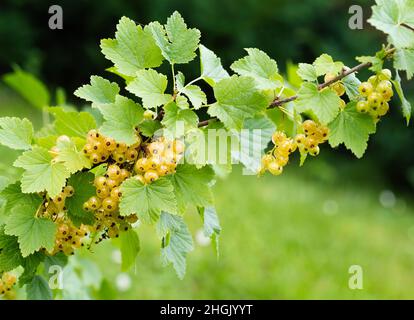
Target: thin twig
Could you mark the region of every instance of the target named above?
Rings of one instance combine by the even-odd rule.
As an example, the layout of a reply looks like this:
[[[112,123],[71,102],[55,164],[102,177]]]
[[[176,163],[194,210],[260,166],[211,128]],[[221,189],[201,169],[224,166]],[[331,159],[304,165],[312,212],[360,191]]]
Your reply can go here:
[[[405,23],[402,23],[401,26],[406,28],[414,32],[414,28],[409,25]]]

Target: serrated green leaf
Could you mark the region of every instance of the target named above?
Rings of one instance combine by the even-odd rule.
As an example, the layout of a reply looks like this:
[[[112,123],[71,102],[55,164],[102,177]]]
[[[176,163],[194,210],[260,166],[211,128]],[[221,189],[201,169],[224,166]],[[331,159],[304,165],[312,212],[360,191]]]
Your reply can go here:
[[[282,79],[278,72],[278,67],[276,62],[272,59],[264,52],[258,49],[254,48],[246,48],[248,55],[245,57],[236,61],[232,64],[230,68],[235,72],[243,76],[249,76],[255,79],[258,88],[264,90],[274,90],[282,85],[281,80]]]
[[[136,213],[142,222],[150,224],[158,220],[161,211],[167,211],[172,213],[176,212],[177,203],[174,194],[174,189],[170,181],[166,178],[161,178],[149,184],[144,185],[139,181],[133,178],[129,178],[121,185],[122,197],[120,201],[120,214],[124,216],[130,215]]]
[[[372,119],[369,115],[360,113],[356,110],[356,102],[351,102],[340,112],[334,121],[329,124],[330,133],[329,136],[329,142],[332,147],[336,147],[342,143],[350,150],[354,153],[356,157],[361,158],[367,147],[367,143],[370,134],[375,133],[376,127]]]
[[[160,66],[162,63],[163,58],[161,54],[161,51],[156,44],[151,32],[148,27],[143,28],[128,18],[122,17],[117,26],[117,31],[115,35],[115,39],[103,39],[101,42],[101,48],[103,53],[108,60],[112,61],[119,72],[129,76],[135,76],[136,71],[146,68],[154,68]]]
[[[135,129],[142,120],[144,111],[140,105],[125,97],[118,95],[115,102],[100,108],[100,110],[105,120],[99,131],[104,135],[111,137],[117,141],[125,143],[128,145],[134,144],[137,140],[137,135]]]
[[[32,105],[40,109],[41,109],[49,105],[50,101],[50,95],[45,85],[38,79],[33,75],[17,68],[13,73],[10,73],[3,76],[3,79],[7,85],[8,85],[21,95],[24,99]]]
[[[318,76],[317,75],[315,67],[313,65],[305,63],[299,63],[299,68],[297,72],[298,75],[305,81],[313,82],[317,81]]]
[[[44,259],[46,257],[44,253],[40,252],[35,252],[35,253],[23,259],[22,265],[24,269],[24,270],[23,274],[19,276],[19,285],[20,287],[26,284],[31,283],[37,271],[37,269],[39,265]]]
[[[78,151],[78,148],[73,140],[59,140],[58,138],[56,145],[59,151],[57,155],[54,160],[57,162],[63,163],[68,172],[72,174],[85,168],[90,169],[92,165],[91,161],[88,159],[82,151]]]
[[[414,48],[408,49],[409,48],[405,49],[401,49],[397,50],[394,56],[394,65],[395,69],[400,70],[406,71],[407,77],[408,81],[409,80],[413,77],[414,73]]]
[[[356,57],[356,60],[362,63],[369,63],[372,65],[369,67],[369,71],[370,70],[377,73],[381,71],[383,67],[383,63],[384,63],[383,59],[378,56],[358,56],[360,57]]]
[[[202,107],[202,105],[207,103],[207,98],[205,94],[198,85],[189,85],[184,87],[179,91],[182,93],[187,96],[190,100],[191,103],[195,109],[198,109]]]
[[[342,83],[343,83],[345,87],[346,93],[350,100],[355,100],[359,97],[359,93],[358,88],[361,83],[361,81],[357,78],[355,74],[350,74],[342,79]]]
[[[98,107],[102,105],[115,102],[115,98],[120,90],[118,84],[109,81],[101,77],[97,76],[91,76],[90,80],[90,84],[83,86],[76,90],[74,94],[78,97],[83,99],[92,103],[92,107]]]
[[[163,212],[160,217],[157,227],[159,233],[163,238],[161,253],[161,257],[164,265],[172,264],[179,278],[183,280],[186,270],[186,255],[193,250],[193,243],[191,235],[182,217]]]
[[[317,76],[321,76],[326,74],[328,73],[333,74],[337,74],[341,72],[344,65],[342,62],[334,62],[332,58],[332,57],[327,54],[323,54],[315,60],[313,64],[313,67],[314,65]]]
[[[339,112],[340,106],[340,99],[332,89],[326,88],[322,90],[318,90],[318,85],[311,83],[304,83],[298,92],[298,97],[296,105],[296,111],[301,113],[307,111],[312,113],[323,124],[327,124],[333,120]]]
[[[230,77],[228,73],[222,66],[220,58],[218,58],[214,52],[202,45],[200,45],[199,48],[200,54],[201,72],[201,76],[210,86],[214,87],[216,83],[223,79]]]
[[[127,85],[126,89],[130,92],[141,98],[143,103],[144,108],[154,108],[163,105],[172,100],[172,95],[164,93],[167,87],[168,83],[167,77],[163,75],[152,69],[146,70],[141,70],[136,73],[136,78]]]
[[[57,107],[53,107],[48,109],[55,116],[55,121],[54,125],[58,135],[67,135],[70,137],[79,137],[84,139],[89,131],[96,128],[96,123],[94,117],[90,113],[86,112],[76,112],[72,111],[66,112],[63,108]]]
[[[44,248],[49,251],[53,249],[55,242],[55,238],[57,227],[51,220],[44,218],[37,218],[35,215],[37,208],[30,205],[24,205],[13,208],[12,213],[7,220],[5,228],[5,234],[17,236],[18,238],[19,247],[23,257],[26,257],[42,248]]]
[[[28,194],[22,193],[20,182],[15,183],[10,185],[1,191],[0,196],[5,202],[3,206],[6,215],[9,215],[12,209],[17,206],[26,204],[36,206],[40,205],[42,199],[39,195],[35,194]]]
[[[288,114],[277,108],[268,109],[266,112],[267,117],[274,123],[277,129],[284,132],[289,136],[293,137],[297,132],[297,122],[300,121],[301,123],[301,117],[295,113],[295,103],[288,103],[283,106],[289,114]],[[296,119],[292,118],[295,117]]]
[[[34,134],[33,129],[32,123],[26,118],[22,119],[14,117],[4,117],[0,119],[0,144],[4,145],[10,148],[17,150],[25,150],[30,149]]]
[[[198,169],[196,166],[187,164],[182,164],[177,166],[176,172],[173,174],[168,176],[174,188],[174,192],[179,212],[184,213],[186,208],[190,205],[193,205],[199,207],[210,206],[213,202],[213,196],[209,185],[214,176],[214,171],[208,166]]]
[[[26,290],[27,295],[27,299],[32,300],[51,300],[53,299],[53,295],[48,283],[47,282],[42,276],[37,275],[32,279],[31,283],[27,285]]]
[[[218,216],[215,207],[211,206],[207,207],[203,207],[198,210],[203,222],[203,232],[205,236],[210,238],[215,244],[215,250],[218,257],[219,255],[219,237],[221,232],[221,228]]]
[[[164,57],[172,64],[183,64],[192,61],[196,56],[195,50],[197,49],[200,37],[200,32],[196,29],[188,29],[183,19],[179,13],[176,10],[167,20],[165,28],[157,22],[153,22],[148,25],[153,35],[158,46],[161,50]]]
[[[412,109],[411,104],[406,98],[403,91],[401,84],[401,79],[398,72],[396,74],[395,80],[392,81],[392,82],[399,97],[401,101],[401,107],[403,115],[406,119],[408,126],[411,117]]]
[[[179,109],[175,102],[171,102],[164,107],[165,114],[161,122],[165,127],[165,133],[172,138],[181,137],[187,132],[192,129],[197,128],[198,122],[198,118],[197,114],[193,111],[188,109],[186,110]]]
[[[403,26],[406,25],[414,29],[414,0],[397,0],[389,1],[377,0],[377,5],[372,7],[373,15],[368,21],[368,22],[379,30],[389,35],[393,45],[398,48],[414,47],[414,32],[408,28]]]
[[[256,90],[254,79],[250,77],[240,76],[235,76],[235,75],[230,78],[222,79],[214,88],[214,92],[217,102],[209,107],[208,112],[210,115],[220,119],[228,129],[241,129],[245,119],[253,117],[256,114],[265,110],[267,106],[267,101],[264,95]]]
[[[146,137],[152,137],[156,131],[160,130],[162,127],[160,121],[156,120],[144,120],[144,121],[140,123],[139,128],[141,134]]]
[[[68,215],[71,219],[76,225],[80,225],[82,223],[87,224],[91,224],[93,221],[93,216],[90,212],[86,212],[83,208],[83,204],[91,197],[96,195],[96,189],[93,184],[95,176],[89,172],[80,172],[71,176],[68,180],[67,184],[73,187],[75,191],[73,196],[66,199],[65,204],[68,209]]]
[[[17,237],[8,235],[4,233],[4,226],[0,226],[0,273],[10,271],[16,268],[23,263],[23,258],[21,255],[20,251]]]
[[[121,232],[120,237],[121,246],[120,247],[122,257],[122,261],[121,268],[124,272],[129,270],[135,263],[137,256],[140,251],[140,241],[137,233],[133,229],[129,229],[129,230],[125,232]]]
[[[179,108],[184,110],[189,108],[190,107],[189,102],[186,96],[182,95],[177,95],[175,102]]]
[[[52,157],[46,149],[39,147],[35,147],[31,150],[25,152],[15,161],[14,166],[25,169],[21,181],[21,188],[24,193],[31,193],[47,191],[50,197],[55,197],[60,193],[70,174],[63,163],[56,162],[52,161]]]

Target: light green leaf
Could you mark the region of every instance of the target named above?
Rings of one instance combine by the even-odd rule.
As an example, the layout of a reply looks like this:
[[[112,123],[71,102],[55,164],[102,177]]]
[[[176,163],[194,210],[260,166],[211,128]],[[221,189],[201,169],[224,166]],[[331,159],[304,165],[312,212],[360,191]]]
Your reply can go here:
[[[145,223],[154,223],[159,217],[161,211],[167,211],[172,213],[176,212],[177,203],[174,194],[174,189],[170,181],[166,178],[161,178],[149,184],[144,185],[139,181],[133,178],[129,178],[121,185],[122,195],[120,203],[120,214],[124,216],[133,214],[137,214],[140,220]]]
[[[298,75],[305,81],[313,82],[317,81],[318,76],[317,75],[315,67],[313,65],[305,63],[299,63],[299,68],[297,72]]]
[[[57,155],[54,160],[63,163],[66,168],[68,172],[72,174],[85,168],[90,169],[92,165],[91,161],[86,157],[82,151],[78,151],[78,149],[74,141],[70,140],[58,139],[56,145],[59,151]]]
[[[298,97],[296,107],[296,111],[301,113],[307,111],[312,113],[323,124],[327,124],[333,120],[339,112],[340,106],[340,99],[332,89],[326,88],[322,90],[318,90],[317,85],[312,83],[304,83],[298,92]]]
[[[254,48],[247,48],[248,55],[245,57],[236,61],[232,64],[230,68],[235,72],[243,76],[249,76],[255,79],[258,88],[264,90],[274,90],[282,85],[281,80],[282,79],[278,72],[278,67],[276,62],[272,59],[264,52],[258,49]]]
[[[147,137],[152,137],[156,131],[160,130],[162,127],[160,121],[156,120],[144,120],[139,126],[140,133],[144,136]]]
[[[334,121],[329,124],[330,133],[329,138],[329,142],[332,147],[336,147],[342,143],[350,150],[354,153],[356,157],[361,158],[367,148],[367,144],[370,134],[375,133],[376,127],[372,119],[369,115],[360,113],[356,111],[356,102],[351,102],[340,112]]]
[[[211,239],[215,242],[215,249],[218,257],[219,255],[219,237],[221,232],[221,228],[218,216],[215,207],[211,206],[207,207],[203,207],[198,210],[203,222],[203,232],[205,236],[210,238]]]
[[[55,117],[54,125],[58,135],[67,135],[70,137],[79,137],[84,139],[89,131],[96,128],[96,123],[94,117],[90,113],[86,112],[82,112],[66,111],[62,108],[58,107],[53,107],[48,109]]]
[[[405,49],[400,49],[396,51],[394,58],[394,65],[395,69],[400,70],[406,71],[407,77],[408,81],[409,80],[413,77],[414,71],[414,48],[408,49],[409,48]]]
[[[187,132],[192,129],[197,128],[198,122],[198,118],[197,114],[193,111],[188,109],[184,110],[180,109],[174,102],[171,102],[164,107],[165,114],[161,122],[165,127],[166,134],[174,138],[183,136]]]
[[[317,76],[325,75],[326,73],[337,74],[341,72],[344,66],[342,62],[334,62],[332,58],[332,57],[327,54],[323,54],[315,60],[313,64],[314,65]]]
[[[168,83],[167,77],[163,75],[152,69],[146,70],[141,70],[136,73],[136,78],[127,85],[126,89],[130,92],[141,98],[142,98],[143,106],[146,108],[154,108],[163,105],[172,100],[172,95],[164,93],[167,87]]]
[[[357,100],[360,94],[359,93],[358,88],[361,83],[361,81],[357,78],[355,74],[351,74],[342,79],[342,83],[344,84],[346,92],[350,100]]]
[[[372,25],[390,36],[393,45],[398,48],[414,47],[414,32],[408,28],[403,26],[406,25],[414,29],[414,0],[395,0],[391,1],[377,0],[377,4],[371,8],[373,12],[372,17],[367,21]]]
[[[117,31],[115,35],[116,39],[103,39],[101,42],[101,48],[103,53],[108,60],[112,61],[119,72],[129,76],[135,76],[136,71],[146,68],[154,68],[161,65],[163,59],[160,50],[156,44],[148,27],[143,28],[140,26],[135,24],[130,18],[122,17],[117,26]]]
[[[186,255],[193,250],[193,243],[191,235],[182,217],[173,215],[163,212],[158,223],[157,228],[159,233],[163,238],[162,242],[161,257],[164,265],[172,264],[179,278],[183,280],[186,270]]]
[[[3,76],[3,79],[7,85],[8,85],[21,95],[25,100],[37,108],[41,109],[49,105],[50,101],[50,95],[45,85],[38,79],[33,75],[22,70],[18,69],[11,73],[7,74]]]
[[[288,111],[289,115],[284,112],[278,108],[268,109],[266,113],[267,117],[273,122],[278,130],[285,132],[288,136],[292,136],[296,135],[297,131],[297,122],[302,122],[301,116],[295,112],[295,103],[291,102],[284,105],[284,108]]]
[[[170,180],[174,188],[174,193],[177,200],[177,205],[180,212],[184,213],[186,208],[190,205],[201,207],[208,206],[213,203],[213,196],[209,185],[214,177],[214,171],[208,166],[198,169],[196,166],[187,164],[182,164],[177,166],[176,172],[168,177]]]
[[[177,95],[175,102],[180,109],[189,109],[190,105],[189,106],[189,102],[186,96],[182,95]]]
[[[50,197],[55,197],[60,193],[70,174],[64,164],[52,161],[52,157],[46,149],[39,147],[35,147],[31,150],[25,152],[15,161],[14,166],[25,169],[21,181],[21,188],[24,193],[31,193],[47,191]]]
[[[48,283],[47,282],[42,276],[36,275],[33,279],[31,283],[27,285],[26,289],[27,297],[28,300],[51,300],[53,299],[53,295]]]
[[[300,87],[301,83],[302,85],[303,79],[298,75],[299,67],[298,65],[291,62],[292,61],[287,61],[286,68],[286,74],[288,83],[294,87]]]
[[[10,148],[17,150],[25,150],[30,149],[34,133],[32,124],[27,118],[21,119],[14,117],[4,117],[0,119],[0,144],[4,145]]]
[[[195,50],[197,49],[200,37],[200,32],[196,29],[188,29],[181,15],[176,10],[168,19],[165,28],[157,22],[153,22],[149,24],[149,29],[151,30],[157,44],[161,50],[164,57],[172,64],[183,64],[192,61],[196,56]]]
[[[5,200],[3,207],[6,215],[10,214],[12,209],[20,205],[31,205],[36,207],[40,205],[42,199],[39,195],[35,194],[28,194],[22,193],[20,182],[15,183],[10,185],[3,189],[0,194],[0,198]]]
[[[253,117],[256,114],[265,110],[267,106],[267,101],[264,95],[256,90],[254,79],[250,77],[238,76],[235,75],[230,78],[222,79],[214,88],[214,92],[217,102],[208,108],[208,113],[212,116],[214,116],[220,119],[228,129],[241,129],[245,119]]]
[[[135,263],[138,254],[140,250],[140,241],[137,233],[133,229],[129,229],[129,230],[125,232],[121,232],[120,237],[121,247],[120,247],[122,258],[122,263],[121,268],[124,272],[129,270]]]
[[[356,60],[362,63],[369,63],[372,65],[369,67],[369,71],[370,70],[377,73],[381,71],[382,70],[384,61],[383,60],[380,56],[376,55],[374,56],[362,56],[356,57]]]
[[[120,90],[118,84],[109,81],[101,77],[97,76],[91,76],[90,84],[83,86],[76,90],[74,94],[78,97],[90,102],[92,102],[92,107],[98,107],[101,105],[115,102],[115,98]]]
[[[401,79],[397,71],[396,76],[394,81],[392,81],[392,82],[399,97],[401,101],[401,107],[403,115],[406,119],[408,126],[411,117],[412,109],[411,104],[406,98],[403,91],[401,84]]]
[[[96,189],[93,184],[95,176],[89,172],[80,172],[71,176],[68,180],[67,184],[73,187],[75,191],[73,196],[66,199],[65,204],[68,209],[68,215],[73,222],[77,225],[80,225],[81,223],[90,224],[94,221],[94,217],[90,212],[86,212],[83,208],[83,204],[91,197],[96,195]]]
[[[228,73],[222,66],[220,58],[218,58],[214,52],[202,45],[200,45],[199,48],[200,54],[201,72],[201,76],[209,85],[213,87],[218,82],[221,80],[229,77]]]
[[[142,120],[144,111],[140,105],[125,97],[118,95],[115,102],[100,108],[100,110],[105,120],[100,129],[102,134],[113,138],[117,141],[125,143],[128,145],[134,144],[137,140],[137,135],[135,129]]]
[[[57,227],[51,220],[44,218],[38,218],[34,216],[38,208],[30,205],[24,205],[13,208],[12,213],[7,220],[5,228],[5,234],[17,236],[20,249],[23,257],[26,257],[42,248],[44,248],[49,251],[53,249],[55,242],[55,238]]]
[[[182,93],[186,95],[190,100],[195,109],[198,109],[202,107],[202,105],[207,103],[207,98],[205,94],[198,85],[189,85],[184,87],[179,91]]]

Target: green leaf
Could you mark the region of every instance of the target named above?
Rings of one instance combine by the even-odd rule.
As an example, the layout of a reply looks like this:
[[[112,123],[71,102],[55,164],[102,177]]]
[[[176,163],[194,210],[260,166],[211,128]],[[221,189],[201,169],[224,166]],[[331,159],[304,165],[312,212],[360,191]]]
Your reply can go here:
[[[214,116],[220,119],[228,129],[241,129],[245,119],[253,117],[256,114],[265,110],[267,106],[267,101],[264,95],[256,90],[254,79],[250,77],[238,76],[235,75],[230,78],[222,79],[214,88],[214,92],[217,102],[208,108],[208,113],[212,116]]]
[[[137,135],[135,129],[142,120],[144,111],[140,105],[125,97],[118,95],[115,102],[100,108],[100,110],[105,120],[100,129],[102,134],[113,138],[117,141],[126,143],[128,145],[134,144],[137,140]]]
[[[392,43],[396,48],[414,47],[414,32],[403,25],[406,25],[414,29],[414,1],[410,0],[399,0],[391,1],[377,0],[377,5],[372,7],[373,15],[368,21],[368,22],[379,30],[389,35]]]
[[[394,65],[395,69],[400,70],[406,71],[407,77],[408,81],[409,80],[413,77],[414,73],[414,48],[408,49],[409,48],[405,49],[401,49],[397,50],[394,56]]]
[[[356,157],[361,158],[367,148],[367,144],[370,134],[375,133],[376,128],[372,118],[368,115],[359,113],[356,109],[356,102],[351,102],[341,111],[333,122],[329,124],[330,133],[329,138],[329,142],[332,147],[336,147],[342,143],[350,150],[354,153]]]
[[[115,98],[120,90],[118,84],[109,81],[101,77],[97,76],[91,76],[90,83],[89,85],[85,85],[76,90],[74,94],[78,97],[90,102],[92,102],[92,107],[98,107],[102,105],[115,102]]]
[[[55,117],[55,121],[54,125],[58,134],[61,135],[67,135],[70,137],[79,137],[84,139],[89,131],[96,128],[96,123],[94,117],[90,113],[86,112],[76,112],[72,111],[66,112],[63,108],[57,107],[53,107],[48,109]]]
[[[6,215],[10,214],[11,210],[15,207],[21,205],[26,205],[39,206],[42,200],[40,196],[36,194],[28,194],[22,193],[20,182],[15,183],[8,186],[0,192],[0,197],[6,201],[3,205]]]
[[[23,257],[26,257],[42,248],[44,248],[49,251],[53,249],[55,242],[55,238],[57,227],[51,220],[44,218],[37,218],[35,215],[37,208],[30,205],[24,205],[13,208],[12,213],[6,223],[5,232],[9,235],[17,236],[20,249]]]
[[[222,66],[220,58],[218,58],[214,52],[202,45],[200,45],[199,48],[200,54],[201,72],[201,76],[210,86],[214,87],[216,83],[225,78],[229,78],[229,74]]]
[[[152,137],[156,131],[160,130],[162,127],[160,121],[156,120],[144,120],[139,126],[140,133],[144,136],[147,137]]]
[[[154,68],[160,66],[163,60],[160,49],[158,47],[148,27],[143,28],[140,26],[135,24],[130,18],[122,17],[117,26],[117,31],[115,35],[115,39],[103,39],[101,42],[101,48],[103,53],[108,60],[112,61],[119,72],[129,76],[135,76],[136,71],[146,68]]]
[[[300,87],[303,81],[299,74],[298,75],[299,67],[298,65],[291,62],[292,61],[287,61],[286,68],[286,74],[288,83],[294,87]]]
[[[27,118],[21,119],[14,117],[4,117],[0,119],[0,144],[4,145],[10,148],[17,150],[25,150],[30,149],[33,138],[34,133],[32,124]]]
[[[157,227],[159,234],[163,237],[161,253],[161,257],[164,265],[172,264],[179,278],[183,280],[186,270],[186,255],[193,250],[193,243],[191,235],[182,217],[163,212],[158,223]]]
[[[193,60],[196,56],[195,50],[197,49],[200,37],[200,32],[196,29],[188,29],[183,19],[179,13],[176,10],[168,19],[165,28],[158,22],[153,22],[149,24],[149,29],[151,30],[157,44],[161,50],[164,57],[172,64],[184,64]]]
[[[141,98],[142,98],[143,106],[148,109],[149,108],[154,108],[163,105],[172,100],[172,96],[164,93],[167,87],[168,83],[167,77],[163,75],[152,69],[146,70],[141,70],[136,73],[136,78],[127,85],[126,89],[130,92]]]
[[[36,275],[33,279],[31,283],[27,285],[26,289],[27,297],[28,300],[52,300],[53,298],[52,292],[46,280],[41,276]]]
[[[45,254],[40,252],[37,252],[23,259],[22,265],[24,269],[24,271],[22,275],[20,275],[19,280],[19,286],[22,286],[26,284],[31,283],[35,275],[36,275],[37,269],[39,265],[45,258]]]
[[[133,178],[129,178],[121,185],[122,195],[123,193],[120,203],[120,214],[124,216],[133,214],[137,214],[140,220],[145,223],[154,223],[159,217],[161,211],[167,211],[172,213],[176,212],[177,203],[174,194],[174,189],[170,181],[166,178],[161,178],[149,184],[144,185],[139,181]]]
[[[129,230],[125,232],[121,232],[120,236],[121,248],[120,247],[122,258],[122,263],[121,268],[124,272],[129,270],[135,263],[138,254],[140,250],[140,241],[137,233],[133,229],[129,229]]]
[[[69,140],[61,139],[57,139],[56,146],[59,150],[57,155],[54,160],[54,161],[63,163],[68,172],[72,174],[85,168],[90,169],[92,165],[91,161],[86,157],[82,151],[78,151],[78,149],[74,141],[70,139]]]
[[[218,216],[215,207],[211,206],[207,207],[203,207],[198,210],[203,222],[203,232],[205,236],[210,238],[211,239],[215,242],[215,249],[218,257],[219,253],[219,237],[221,232],[221,228]]]
[[[18,69],[11,73],[7,74],[3,76],[3,79],[7,85],[8,85],[21,95],[24,99],[37,108],[41,109],[49,105],[50,101],[50,95],[45,85],[38,79],[33,75],[24,71]]]
[[[369,71],[370,70],[377,73],[381,71],[383,68],[383,64],[384,62],[382,58],[376,55],[377,56],[362,56],[356,57],[356,60],[362,63],[369,63],[373,65],[369,67]]]
[[[267,117],[273,122],[278,130],[285,132],[288,136],[292,136],[296,135],[297,131],[297,120],[301,123],[301,119],[300,115],[296,114],[294,109],[295,105],[294,103],[288,103],[284,105],[285,109],[289,112],[289,115],[284,112],[278,108],[268,109],[266,113]],[[296,119],[295,121],[294,116]]]
[[[355,74],[350,74],[342,79],[342,83],[344,84],[346,92],[350,100],[357,100],[360,94],[359,93],[358,88],[361,83],[361,81],[357,78]]]
[[[341,72],[344,66],[342,62],[334,62],[332,58],[332,57],[327,54],[323,54],[315,60],[313,64],[313,67],[314,65],[317,76],[321,76],[326,74],[329,73],[333,74],[337,74]]]
[[[396,76],[394,81],[392,81],[392,82],[399,97],[401,101],[401,107],[403,115],[406,119],[408,126],[411,117],[412,109],[411,104],[406,98],[403,91],[401,84],[401,79],[397,71]]]
[[[249,170],[253,173],[257,173],[259,171],[261,163],[261,159],[264,149],[266,149],[276,128],[274,124],[265,116],[257,116],[254,118],[246,119],[243,126],[244,131],[232,133],[237,137],[239,143],[235,146],[233,145],[231,150],[232,158],[239,161]]]
[[[91,197],[96,195],[96,189],[93,184],[95,176],[89,172],[80,172],[71,176],[68,180],[67,184],[73,187],[75,191],[74,195],[67,198],[65,204],[68,209],[68,214],[70,218],[76,225],[80,225],[82,223],[86,224],[90,224],[94,221],[93,216],[90,212],[86,212],[83,208],[83,204]]]
[[[185,95],[190,99],[191,103],[195,109],[198,109],[202,107],[202,105],[207,103],[207,98],[205,94],[198,85],[189,85],[178,90]]]
[[[316,71],[315,67],[313,65],[305,63],[299,63],[299,68],[297,72],[297,73],[304,81],[315,82],[316,82],[318,77]]]
[[[213,202],[213,196],[209,185],[214,177],[214,172],[208,165],[200,169],[193,165],[185,164],[178,165],[175,173],[168,176],[174,188],[174,193],[177,200],[177,205],[180,213],[184,213],[186,209],[190,204],[198,207],[210,206]]]
[[[340,106],[340,99],[332,89],[326,88],[322,90],[318,90],[318,85],[311,83],[304,83],[298,92],[298,97],[296,105],[296,111],[301,113],[308,111],[312,113],[323,124],[327,124],[333,120],[339,112]]]
[[[0,273],[5,272],[11,271],[19,266],[23,263],[23,258],[20,251],[17,237],[8,235],[4,233],[4,226],[0,226]]]
[[[282,85],[280,76],[278,72],[278,67],[276,62],[272,59],[264,52],[258,49],[254,48],[246,48],[248,55],[245,57],[236,61],[232,64],[230,68],[235,72],[243,76],[249,76],[255,79],[256,82],[259,89],[266,90],[273,90]]]
[[[172,138],[181,137],[187,132],[192,129],[197,128],[198,122],[198,118],[197,114],[193,111],[188,109],[186,110],[179,109],[175,102],[171,102],[164,107],[165,114],[161,123],[165,126],[166,134],[171,136]]]
[[[52,161],[52,157],[46,149],[39,147],[35,147],[31,150],[25,152],[15,161],[14,166],[25,169],[21,181],[21,188],[24,193],[31,193],[47,191],[50,197],[55,197],[60,193],[70,174],[63,163],[56,162]]]

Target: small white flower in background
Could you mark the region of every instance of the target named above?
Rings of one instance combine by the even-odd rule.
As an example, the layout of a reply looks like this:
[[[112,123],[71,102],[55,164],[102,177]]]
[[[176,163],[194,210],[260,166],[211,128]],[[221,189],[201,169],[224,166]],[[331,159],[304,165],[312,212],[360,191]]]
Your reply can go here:
[[[117,249],[116,249],[112,251],[112,253],[111,257],[113,262],[117,264],[121,264],[122,262],[122,258],[121,251]]]
[[[196,237],[195,237],[197,244],[204,247],[205,246],[209,246],[211,242],[211,239],[208,237],[206,237],[203,231],[203,229],[199,229],[196,233]]]
[[[333,215],[337,214],[338,210],[338,205],[336,201],[334,200],[326,200],[323,205],[323,210],[324,214],[329,215]]]
[[[129,275],[125,273],[120,273],[116,278],[116,285],[118,290],[122,292],[129,290],[131,287],[131,279]]]
[[[379,197],[379,201],[381,205],[385,208],[392,208],[394,207],[396,203],[396,199],[395,195],[392,191],[388,190],[384,190],[380,193]]]

